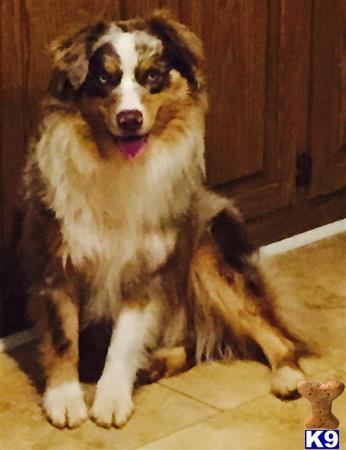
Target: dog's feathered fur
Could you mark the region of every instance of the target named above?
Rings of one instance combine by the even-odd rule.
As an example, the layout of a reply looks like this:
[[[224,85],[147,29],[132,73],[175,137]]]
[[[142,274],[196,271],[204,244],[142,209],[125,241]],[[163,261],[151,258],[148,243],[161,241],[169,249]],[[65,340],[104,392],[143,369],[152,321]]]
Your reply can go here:
[[[203,56],[200,41],[186,27],[174,21],[164,13],[158,11],[148,19],[97,25],[85,28],[70,38],[53,43],[54,69],[43,108],[43,117],[39,134],[31,146],[25,171],[25,217],[22,243],[24,263],[30,287],[29,313],[40,335],[42,361],[48,378],[43,407],[54,426],[78,426],[88,416],[78,380],[78,336],[86,327],[107,321],[112,332],[106,363],[98,384],[91,415],[99,425],[124,425],[132,411],[132,388],[138,369],[155,370],[160,367],[160,376],[187,367],[186,353],[195,361],[219,356],[242,355],[251,356],[251,340],[259,345],[274,371],[273,392],[284,397],[291,394],[301,373],[296,367],[296,347],[277,322],[271,309],[271,294],[255,262],[255,250],[247,239],[239,214],[230,201],[207,190],[204,186],[204,119],[207,103],[202,68]],[[126,125],[140,127],[139,131],[124,132],[119,114],[125,112],[130,118]],[[170,350],[178,346],[185,348],[181,358],[170,358]],[[140,148],[141,152],[133,158],[120,152]],[[142,123],[133,123],[133,109]]]

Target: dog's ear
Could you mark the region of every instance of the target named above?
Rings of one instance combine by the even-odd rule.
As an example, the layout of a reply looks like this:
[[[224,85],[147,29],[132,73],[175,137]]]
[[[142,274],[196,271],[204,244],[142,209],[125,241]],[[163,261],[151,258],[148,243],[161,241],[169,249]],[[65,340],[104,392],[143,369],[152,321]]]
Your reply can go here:
[[[105,31],[106,27],[105,22],[98,22],[97,24],[83,28],[69,38],[61,38],[53,41],[50,47],[53,57],[53,62],[54,70],[49,85],[49,92],[58,97],[65,98],[67,92],[78,90],[85,80],[88,72],[89,64],[89,59],[93,45],[101,34]]]
[[[150,32],[159,38],[163,43],[165,55],[173,68],[180,72],[183,77],[188,81],[191,89],[196,90],[200,89],[203,83],[203,79],[201,70],[201,66],[204,58],[201,40],[184,25],[172,19],[169,13],[165,10],[158,10],[153,12],[148,21]]]

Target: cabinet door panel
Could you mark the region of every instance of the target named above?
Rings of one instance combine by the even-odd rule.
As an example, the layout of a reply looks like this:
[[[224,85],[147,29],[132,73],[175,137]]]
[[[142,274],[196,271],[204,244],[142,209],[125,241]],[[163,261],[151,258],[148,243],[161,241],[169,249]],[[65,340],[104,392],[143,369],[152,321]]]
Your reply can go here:
[[[266,36],[268,25],[268,10],[266,1],[232,1],[207,2],[207,10],[203,10],[203,36],[207,61],[207,76],[210,81],[210,108],[207,125],[207,160],[209,181],[214,185],[219,185],[234,179],[261,172],[263,156],[266,58]]]
[[[236,198],[246,217],[254,217],[291,205],[295,195],[295,163],[296,153],[307,146],[308,98],[311,0],[271,0],[216,0],[203,2],[199,9],[187,2],[182,5],[182,19],[194,28],[200,33],[205,45],[207,77],[209,81],[210,109],[207,120],[206,151],[207,172],[210,184]],[[189,9],[195,8],[192,15]]]
[[[313,170],[312,183],[310,191],[310,197],[316,197],[346,187],[346,4],[345,0],[330,0],[326,1],[316,0],[314,4],[313,17],[313,41],[311,89],[312,96],[311,101],[311,124],[310,147],[313,160]]]
[[[10,239],[11,232],[12,212],[17,196],[17,191],[24,154],[24,128],[25,118],[22,106],[25,94],[22,88],[22,75],[24,68],[22,57],[22,48],[23,44],[21,32],[22,16],[19,2],[2,1],[0,7],[0,17],[2,34],[0,42],[1,87],[0,91],[1,139],[0,184],[1,194],[0,201],[1,223],[1,232],[0,247],[5,246]]]

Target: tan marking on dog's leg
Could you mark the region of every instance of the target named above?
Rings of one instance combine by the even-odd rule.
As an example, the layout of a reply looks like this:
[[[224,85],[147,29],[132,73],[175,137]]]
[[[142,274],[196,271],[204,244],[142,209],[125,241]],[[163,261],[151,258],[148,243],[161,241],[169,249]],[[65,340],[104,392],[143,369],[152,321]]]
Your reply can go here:
[[[160,348],[156,350],[152,353],[149,368],[145,371],[144,378],[149,382],[153,382],[157,381],[162,378],[167,377],[171,377],[185,371],[190,368],[192,364],[190,364],[188,360],[188,356],[185,348],[181,346],[182,347],[164,348]]]
[[[282,335],[278,329],[267,322],[262,318],[258,318],[258,320],[250,320],[253,318],[249,318],[249,327],[247,331],[252,338],[259,344],[268,360],[269,363],[272,369],[276,369],[282,366],[286,362],[293,362],[295,357],[295,348],[293,343]]]
[[[273,325],[264,318],[259,316],[260,320],[254,320],[252,326],[248,329],[248,333],[261,347],[272,369],[271,392],[276,396],[283,399],[298,398],[297,383],[304,378],[304,373],[298,368],[295,344],[291,340],[284,336],[280,329]]]
[[[64,291],[57,289],[44,289],[38,292],[42,306],[38,323],[39,333],[42,337],[40,349],[42,354],[42,360],[47,376],[47,382],[43,400],[43,407],[51,423],[58,428],[68,427],[73,428],[79,426],[87,417],[87,412],[78,378],[78,308],[75,302]]]
[[[297,383],[304,378],[304,375],[297,365],[296,361],[295,348],[294,344],[288,339],[281,334],[279,330],[263,320],[256,325],[254,322],[251,335],[261,347],[272,369],[271,392],[276,396],[284,399],[297,398]]]

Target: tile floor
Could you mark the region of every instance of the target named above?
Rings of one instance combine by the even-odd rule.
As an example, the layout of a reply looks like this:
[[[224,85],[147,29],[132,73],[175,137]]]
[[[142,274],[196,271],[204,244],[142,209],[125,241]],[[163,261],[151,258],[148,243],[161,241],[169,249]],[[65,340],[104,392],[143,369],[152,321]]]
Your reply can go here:
[[[214,363],[203,364],[173,378],[162,380],[157,384],[141,387],[136,393],[136,412],[127,426],[120,430],[106,430],[99,428],[89,421],[76,430],[57,431],[45,421],[39,406],[40,397],[37,391],[42,385],[43,380],[35,362],[35,351],[31,343],[1,356],[1,431],[0,442],[2,450],[41,449],[196,449],[303,449],[304,418],[309,414],[309,404],[303,399],[287,402],[280,401],[269,393],[269,370],[258,362],[237,361],[230,364]],[[309,377],[321,381],[331,379],[346,380],[346,232],[308,246],[275,257],[263,262],[265,269],[269,271],[279,293],[277,311],[293,332],[311,345],[317,355],[303,358],[301,364]],[[334,402],[333,411],[340,420],[341,438],[340,448],[346,449],[346,393]],[[91,397],[93,387],[86,389],[87,398]]]

